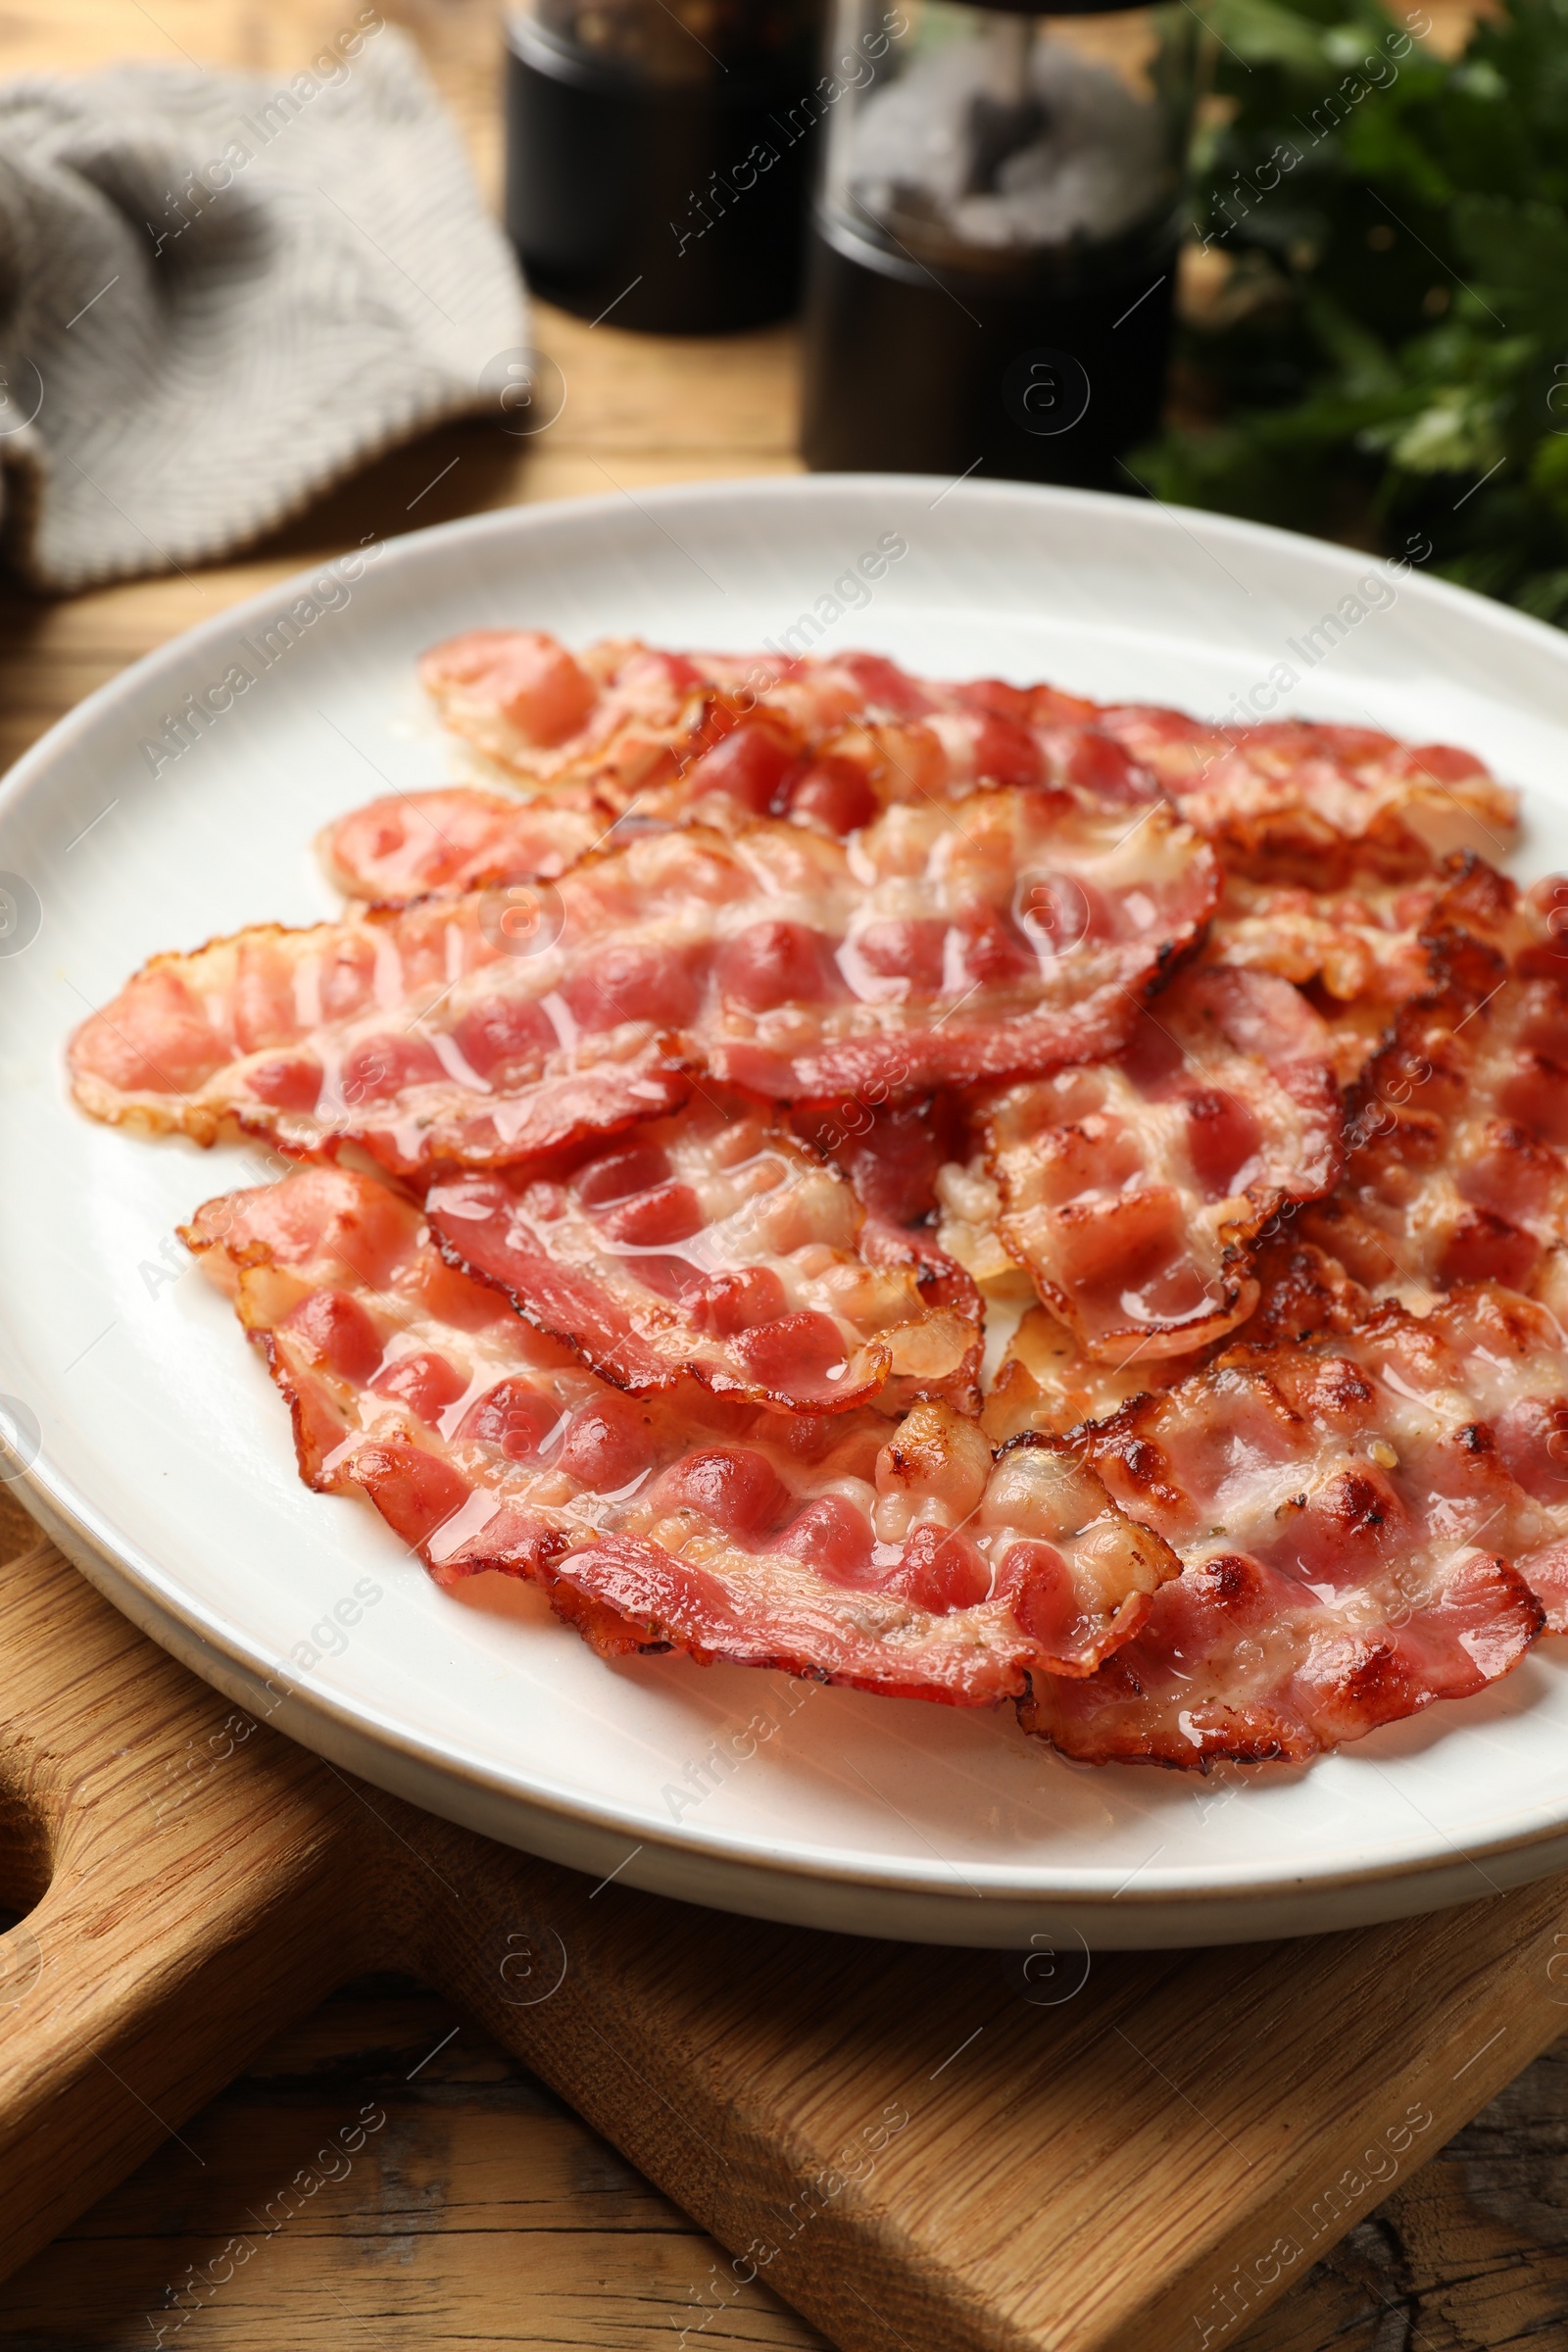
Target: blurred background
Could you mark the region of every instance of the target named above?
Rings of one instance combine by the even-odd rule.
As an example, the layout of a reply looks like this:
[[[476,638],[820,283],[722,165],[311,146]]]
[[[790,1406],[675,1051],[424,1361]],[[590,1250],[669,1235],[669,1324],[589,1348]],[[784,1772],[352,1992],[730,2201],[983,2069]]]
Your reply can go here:
[[[140,536],[117,567],[205,581],[199,612],[323,551],[498,504],[810,466],[988,473],[1085,484],[1245,514],[1416,559],[1554,622],[1568,615],[1568,0],[1208,0],[1052,13],[882,0],[24,0],[0,24],[0,64],[12,87],[136,60],[165,74],[145,103],[179,113],[178,77],[249,74],[258,105],[318,82],[311,136],[349,168],[370,128],[346,117],[406,34],[534,292],[510,332],[458,309],[438,408],[466,413],[421,433],[414,401],[359,437],[391,453],[323,452],[324,496],[303,468],[281,530],[220,514],[201,541],[153,524],[72,441],[60,400],[0,444],[12,488],[3,548],[11,572],[46,589],[94,583],[25,545],[24,508],[61,498],[17,460],[41,433],[56,484],[83,468]],[[471,235],[434,188],[416,271],[353,197],[318,204],[340,237],[363,236],[433,314]],[[0,266],[0,357],[15,423],[38,369],[35,274],[48,272],[48,233]],[[94,318],[55,320],[54,380],[97,335],[96,431],[135,435],[133,376],[115,373],[119,287]],[[155,304],[172,278],[174,225],[209,234],[174,168],[161,208],[99,171],[95,196],[145,218]],[[303,140],[292,127],[245,180],[196,195],[217,222],[255,203],[267,172]],[[12,599],[12,656],[87,640]],[[40,152],[36,120],[14,106],[0,128],[0,213],[9,142],[31,168]],[[7,693],[0,754],[21,750],[37,695]],[[199,449],[218,397],[187,418]],[[82,599],[108,621],[115,590]]]

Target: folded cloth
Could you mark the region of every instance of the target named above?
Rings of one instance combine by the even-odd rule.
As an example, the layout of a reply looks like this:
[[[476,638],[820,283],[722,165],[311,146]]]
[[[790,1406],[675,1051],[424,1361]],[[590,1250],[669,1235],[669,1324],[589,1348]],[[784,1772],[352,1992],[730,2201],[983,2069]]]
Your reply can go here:
[[[499,409],[489,378],[509,383],[527,334],[523,294],[509,245],[483,208],[463,151],[408,41],[368,7],[310,70],[287,80],[130,64],[82,77],[29,79],[0,91],[0,559],[31,585],[53,592],[211,559],[241,547],[376,453],[454,415]]]

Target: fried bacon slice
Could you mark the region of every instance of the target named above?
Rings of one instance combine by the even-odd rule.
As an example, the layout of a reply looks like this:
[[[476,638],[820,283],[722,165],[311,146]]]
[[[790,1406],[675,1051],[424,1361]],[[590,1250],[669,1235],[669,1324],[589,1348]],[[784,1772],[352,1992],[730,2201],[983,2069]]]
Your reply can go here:
[[[600,640],[577,658],[546,631],[478,628],[439,644],[421,657],[419,676],[445,722],[498,770],[537,786],[570,786],[589,780],[603,791],[627,796],[650,777],[674,772],[673,747],[684,747],[696,736],[708,708],[710,687],[696,662],[684,655],[660,653],[635,640]]]
[[[962,1411],[977,1409],[982,1312],[978,1296],[957,1267],[897,1248],[879,1226],[867,1224],[853,1186],[766,1108],[706,1091],[669,1118],[642,1124],[632,1137],[554,1179],[472,1174],[437,1183],[426,1196],[426,1216],[447,1260],[503,1290],[519,1316],[570,1347],[607,1381],[640,1396],[665,1391],[694,1378],[714,1394],[798,1410],[840,1412],[876,1398],[883,1411],[899,1411],[922,1396],[945,1396]]]
[[[893,802],[960,797],[982,785],[1078,790],[1117,806],[1156,798],[1160,788],[1127,752],[1094,725],[1096,706],[1047,687],[1020,689],[991,679],[949,685],[916,679],[884,657],[853,653],[830,658],[659,653],[635,640],[602,640],[576,657],[543,631],[480,630],[447,641],[424,656],[419,671],[445,721],[498,770],[537,787],[588,782],[618,805],[723,827],[736,818],[791,816],[843,838]]]
[[[1165,1357],[1185,1359],[1243,1321],[1257,1303],[1250,1245],[1287,1202],[1324,1193],[1339,1172],[1341,1116],[1326,1028],[1295,988],[1265,972],[1205,965],[1190,969],[1141,1013],[1131,1046],[1121,1056],[974,1099],[972,1110],[987,1149],[967,1164],[950,1163],[938,1173],[939,1242],[993,1301],[1044,1299],[1053,1312],[1030,1318],[1025,1360],[1015,1340],[1002,1370],[1007,1393],[1004,1426],[1068,1427],[1148,1385]],[[1038,1424],[1022,1420],[1037,1389],[1051,1392]],[[1110,1379],[1112,1366],[1126,1367],[1127,1383]]]
[[[385,796],[337,819],[317,837],[318,854],[328,879],[348,898],[384,906],[399,905],[435,892],[461,893],[488,883],[557,878],[602,842],[613,820],[612,812],[582,795],[585,806],[569,806],[564,797],[522,801],[463,786]]]
[[[1248,1246],[1284,1200],[1321,1196],[1334,1182],[1340,1167],[1340,1099],[1327,1063],[1324,1026],[1292,984],[1258,971],[1212,966],[1187,971],[1141,1015],[1132,1042],[1119,1057],[1016,1086],[983,1103],[978,1114],[998,1191],[998,1237],[1088,1356],[1102,1361],[1188,1353],[1243,1322],[1257,1300]]]
[[[1472,754],[1445,745],[1406,746],[1375,730],[1298,720],[1236,729],[1172,711],[1099,706],[1049,687],[1017,688],[993,679],[954,685],[912,679],[868,657],[849,657],[836,667],[867,677],[866,702],[841,718],[839,694],[824,695],[821,710],[792,723],[777,710],[778,691],[765,691],[734,741],[704,736],[671,782],[654,785],[647,806],[678,814],[700,806],[711,809],[729,793],[757,812],[790,813],[842,834],[892,803],[962,797],[992,786],[1066,790],[1095,805],[1134,807],[1167,793],[1190,822],[1222,849],[1228,865],[1260,881],[1354,891],[1369,883],[1414,882],[1453,851],[1504,855],[1517,833],[1517,801]]]
[[[386,906],[434,893],[458,893],[501,880],[556,879],[592,849],[664,827],[698,824],[728,834],[763,818],[785,819],[841,840],[863,828],[892,803],[963,798],[981,786],[970,777],[952,790],[944,765],[882,745],[877,730],[858,725],[813,754],[772,718],[706,720],[699,743],[670,781],[628,795],[596,773],[594,781],[521,799],[464,785],[388,795],[334,821],[317,839],[318,854],[327,878],[347,898]],[[1071,792],[1071,778],[1037,761],[1029,781]]]
[[[1258,883],[1226,867],[1221,905],[1211,924],[1203,958],[1210,962],[1272,973],[1302,988],[1325,1021],[1335,1076],[1343,1088],[1357,1081],[1399,1010],[1432,985],[1435,961],[1427,931],[1452,877],[1439,871],[1412,883],[1382,884],[1374,875],[1361,875],[1339,889],[1310,889],[1295,883]]]
[[[1517,802],[1473,754],[1444,744],[1404,745],[1375,729],[1294,719],[1239,727],[1149,706],[1101,705],[1049,686],[917,679],[884,657],[853,653],[826,659],[659,653],[634,641],[603,641],[576,658],[544,632],[488,630],[455,639],[426,655],[420,670],[447,722],[505,771],[536,784],[590,779],[618,802],[723,826],[730,814],[793,816],[843,837],[890,804],[958,798],[983,786],[1066,789],[1102,804],[1130,806],[1168,793],[1191,822],[1224,849],[1228,864],[1256,878],[1341,888],[1374,870],[1386,879],[1416,878],[1454,849],[1501,855],[1515,838]]]
[[[1568,884],[1549,880],[1524,896],[1509,879],[1472,859],[1448,889],[1434,915],[1435,985],[1406,1007],[1349,1102],[1347,1176],[1336,1194],[1303,1216],[1300,1228],[1372,1292],[1403,1295],[1413,1303],[1464,1281],[1492,1278],[1563,1307],[1568,1303],[1568,942],[1560,935],[1559,906],[1568,906]]]
[[[670,1109],[687,1091],[675,1062],[700,1060],[719,1079],[782,1101],[1026,1072],[1114,1049],[1136,1016],[1138,993],[1196,938],[1216,894],[1212,854],[1162,806],[1133,829],[1047,795],[997,794],[973,803],[962,823],[938,808],[892,810],[849,847],[786,824],[762,823],[726,838],[699,829],[642,836],[594,854],[554,884],[509,886],[292,931],[263,925],[186,956],[158,956],[74,1036],[70,1054],[76,1100],[92,1116],[213,1140],[227,1119],[299,1152],[333,1151],[352,1140],[396,1173],[415,1174],[444,1159],[476,1166],[519,1162]],[[1058,919],[1048,929],[1029,893]]]
[[[599,640],[576,657],[544,631],[479,629],[445,642],[422,657],[419,674],[447,725],[468,742],[494,769],[537,788],[587,784],[621,808],[674,785],[711,754],[713,759],[671,803],[687,812],[711,800],[710,820],[725,807],[751,816],[785,814],[813,756],[845,723],[868,714],[899,715],[918,689],[888,662],[853,655],[839,661],[661,652],[637,640]],[[806,793],[802,810],[819,815],[820,788]]]
[[[910,1098],[881,1097],[874,1102],[847,1094],[824,1102],[799,1102],[791,1113],[796,1131],[848,1175],[870,1217],[895,1228],[919,1227],[935,1217],[938,1207],[937,1179],[961,1146],[965,1114],[957,1093],[949,1089]]]
[[[834,659],[660,652],[637,640],[600,640],[575,657],[545,631],[479,629],[445,642],[422,657],[419,674],[446,723],[502,772],[538,787],[588,781],[625,806],[632,796],[669,786],[743,729],[752,728],[676,798],[684,809],[716,795],[755,816],[786,813],[806,766],[850,722],[896,722],[929,707],[925,689],[882,657],[852,654]],[[1037,782],[1032,774],[991,780]]]
[[[1210,928],[1201,962],[1289,978],[1322,1013],[1328,1064],[1342,1085],[1355,1081],[1379,1044],[1390,1043],[1398,1011],[1432,986],[1442,924],[1466,914],[1501,921],[1492,868],[1461,858],[1416,883],[1381,884],[1373,876],[1340,892],[1308,892],[1293,884],[1251,882],[1227,871],[1221,906]],[[1201,1366],[1213,1348],[1166,1355],[1141,1344],[1115,1364],[1095,1360],[1067,1324],[1045,1307],[1028,1312],[1009,1340],[986,1407],[986,1424],[997,1443],[1026,1428],[1064,1433],[1084,1420],[1102,1417],[1143,1390],[1165,1390]],[[1302,1193],[1286,1191],[1248,1247],[1256,1304],[1232,1336],[1258,1345],[1325,1329],[1344,1329],[1372,1304],[1372,1293],[1306,1238],[1302,1227],[1342,1236],[1351,1186],[1304,1206]],[[1000,1193],[982,1158],[941,1171],[941,1240],[994,1300],[1021,1296],[1019,1272],[1002,1243]],[[1371,1241],[1354,1253],[1374,1288],[1393,1269]],[[1201,976],[1191,970],[1151,1009],[1156,1018]],[[1361,1142],[1369,1124],[1364,1102],[1351,1134]]]
[[[1470,859],[1411,883],[1386,884],[1368,875],[1340,891],[1310,891],[1292,883],[1257,883],[1226,870],[1223,894],[1197,969],[1191,969],[1145,1012],[1179,1039],[1183,994],[1216,985],[1204,976],[1213,966],[1289,981],[1303,993],[1296,1004],[1262,983],[1290,1028],[1301,1025],[1311,1034],[1307,1064],[1322,1063],[1342,1087],[1353,1084],[1390,1032],[1401,1008],[1430,987],[1436,966],[1431,925],[1464,877],[1488,870]],[[1176,1334],[1133,1344],[1116,1363],[1097,1359],[1059,1310],[1030,1310],[1006,1346],[985,1416],[998,1442],[1028,1427],[1060,1432],[1103,1415],[1146,1388],[1166,1389],[1198,1367],[1207,1349]],[[1003,1239],[1002,1200],[994,1169],[982,1153],[939,1170],[939,1239],[993,1301],[1031,1300],[1036,1288]],[[1251,1227],[1262,1243],[1232,1238],[1230,1265],[1248,1280],[1239,1307],[1263,1293],[1234,1336],[1258,1341],[1322,1327],[1323,1314],[1306,1301],[1290,1299],[1283,1241],[1295,1213],[1318,1189],[1290,1181]],[[1251,1070],[1247,1047],[1231,1061],[1232,1079],[1250,1105],[1256,1093],[1271,1103],[1276,1059],[1291,1060],[1282,1035]],[[1292,1163],[1291,1113],[1274,1133],[1281,1163]],[[1309,1101],[1326,1103],[1319,1072],[1308,1080]],[[1038,1101],[1048,1089],[1016,1090],[1019,1102]],[[1147,1163],[1132,1178],[1135,1191],[1148,1184]],[[1212,1224],[1212,1211],[1198,1204],[1198,1225]],[[1247,1262],[1260,1247],[1262,1258],[1247,1276]],[[1338,1200],[1312,1213],[1337,1215]]]
[[[1183,1558],[1183,1575],[1156,1594],[1147,1625],[1094,1679],[1062,1691],[1041,1679],[1021,1719],[1074,1757],[1200,1765],[1213,1758],[1297,1761],[1445,1698],[1467,1696],[1510,1670],[1543,1626],[1568,1623],[1568,1346],[1552,1316],[1493,1285],[1459,1293],[1423,1320],[1392,1301],[1321,1347],[1237,1348],[1167,1395],[1146,1396],[1078,1435],[1083,1453],[1122,1507],[1164,1536]]]
[[[484,632],[425,656],[424,673],[448,721],[510,773],[535,786],[568,779],[622,814],[729,832],[760,818],[788,819],[838,839],[850,837],[891,807],[956,802],[987,788],[1058,793],[1091,808],[1133,809],[1160,799],[1160,786],[1122,747],[1091,725],[1094,707],[1046,687],[1019,689],[992,680],[948,686],[914,679],[882,657],[853,654],[826,661],[770,656],[661,655],[619,642],[590,647],[578,666],[598,701],[578,736],[555,749],[531,749],[518,742],[506,696],[514,665],[574,665],[569,653],[534,632]],[[661,665],[679,684],[647,696]],[[450,668],[467,681],[456,692],[440,684]]]
[[[1025,1430],[1066,1435],[1086,1422],[1105,1419],[1142,1394],[1172,1389],[1201,1370],[1223,1350],[1244,1345],[1257,1350],[1322,1334],[1347,1334],[1356,1329],[1376,1303],[1373,1295],[1348,1275],[1338,1261],[1295,1232],[1284,1212],[1269,1220],[1253,1252],[1252,1269],[1260,1297],[1250,1318],[1230,1336],[1191,1354],[1156,1356],[1135,1351],[1116,1363],[1101,1363],[1087,1355],[1071,1332],[1042,1305],[1025,1313],[1010,1336],[982,1412],[985,1429],[998,1446]]]
[[[684,823],[696,818],[722,828],[743,817],[773,814],[846,838],[891,805],[958,801],[990,788],[1059,791],[1092,807],[1133,808],[1160,798],[1160,787],[1120,746],[1085,723],[1031,719],[1029,705],[1051,697],[1051,689],[1017,690],[993,681],[948,689],[903,679],[910,704],[923,697],[924,715],[876,715],[875,702],[840,716],[836,673],[831,695],[821,672],[813,684],[826,709],[797,719],[779,707],[793,699],[782,684],[739,715],[719,703],[679,759],[675,775],[645,787],[632,806],[647,814]],[[865,657],[849,657],[838,670],[892,669]],[[1020,707],[1017,714],[1001,714],[987,706],[1007,697]]]
[[[688,1005],[690,985],[667,951],[622,940],[597,952],[585,936],[570,955],[514,956],[507,926],[518,912],[535,927],[550,903],[498,890],[296,930],[263,925],[186,955],[158,956],[74,1035],[69,1052],[75,1100],[92,1116],[155,1133],[181,1132],[209,1145],[231,1123],[303,1155],[358,1145],[393,1172],[415,1176],[443,1162],[486,1166],[534,1158],[665,1112],[685,1099],[690,1083],[661,1043],[669,1021]]]
[[[1164,1543],[1112,1507],[1094,1473],[1050,1443],[1011,1450],[997,1464],[978,1427],[940,1403],[921,1403],[896,1429],[873,1414],[783,1415],[724,1401],[694,1384],[639,1402],[605,1386],[564,1348],[519,1322],[495,1291],[450,1268],[431,1244],[418,1208],[371,1179],[340,1167],[315,1166],[264,1188],[207,1202],[184,1236],[234,1301],[291,1409],[301,1475],[318,1492],[364,1494],[443,1586],[489,1569],[530,1579],[602,1653],[675,1647],[698,1659],[770,1666],[882,1692],[972,1706],[1020,1695],[1030,1675],[1087,1675],[1145,1619],[1153,1592],[1178,1566]]]
[[[1155,707],[1128,706],[1102,708],[1095,722],[1155,777],[1187,818],[1221,848],[1228,866],[1263,879],[1296,880],[1320,888],[1339,887],[1373,869],[1392,879],[1416,877],[1454,850],[1500,856],[1511,846],[1517,831],[1517,796],[1497,782],[1475,755],[1441,744],[1409,746],[1373,729],[1295,719],[1233,727]]]
[[[1218,881],[1210,852],[1161,805],[1129,827],[1123,810],[1089,811],[1056,794],[997,791],[949,810],[933,804],[892,808],[845,846],[787,824],[757,825],[733,837],[729,854],[749,873],[748,906],[732,917],[714,966],[714,1003],[698,1035],[707,1063],[721,1079],[781,1100],[821,1100],[841,1091],[864,1101],[1041,1069],[1115,1049],[1136,1017],[1137,995],[1188,950],[1204,922]]]

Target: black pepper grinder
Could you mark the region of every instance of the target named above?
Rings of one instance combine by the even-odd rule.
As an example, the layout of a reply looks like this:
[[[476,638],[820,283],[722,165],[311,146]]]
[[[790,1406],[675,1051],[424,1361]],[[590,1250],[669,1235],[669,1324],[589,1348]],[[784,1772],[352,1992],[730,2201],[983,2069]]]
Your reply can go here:
[[[803,454],[813,468],[977,472],[1096,487],[1133,487],[1117,461],[1157,424],[1164,387],[1189,130],[1207,36],[1192,8],[1083,0],[1045,14],[1010,5],[976,7],[941,0],[838,0],[829,55],[861,54],[869,71],[849,81],[825,127],[807,270]]]
[[[823,0],[531,0],[508,12],[507,223],[530,283],[541,296],[592,320],[659,332],[713,332],[755,326],[791,314],[798,305],[810,167],[823,106],[818,90]]]

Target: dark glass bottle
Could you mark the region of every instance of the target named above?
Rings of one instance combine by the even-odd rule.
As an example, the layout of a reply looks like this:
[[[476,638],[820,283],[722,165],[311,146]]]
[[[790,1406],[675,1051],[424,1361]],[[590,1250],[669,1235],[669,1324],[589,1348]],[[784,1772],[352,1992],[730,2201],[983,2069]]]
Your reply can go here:
[[[652,331],[713,332],[754,326],[789,315],[798,306],[809,175],[823,104],[818,93],[822,0],[535,0],[508,15],[507,223],[530,282],[543,297],[590,318]]]
[[[834,46],[877,50],[866,80],[845,94],[827,128],[810,238],[806,325],[803,453],[813,468],[980,472],[1099,487],[1132,487],[1117,461],[1156,424],[1164,390],[1185,155],[1202,38],[1197,17],[1181,5],[1052,12],[959,5],[955,0],[839,0]]]

